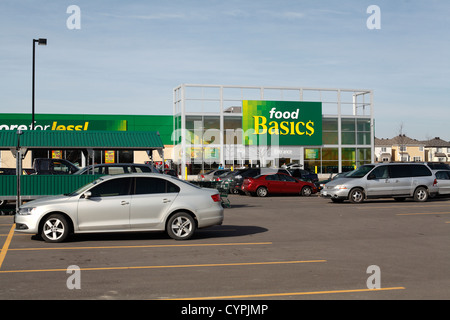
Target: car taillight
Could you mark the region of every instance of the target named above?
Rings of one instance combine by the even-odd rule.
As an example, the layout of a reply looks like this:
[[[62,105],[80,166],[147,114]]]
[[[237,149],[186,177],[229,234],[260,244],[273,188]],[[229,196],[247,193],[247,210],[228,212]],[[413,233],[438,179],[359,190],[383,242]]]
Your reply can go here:
[[[211,195],[212,200],[215,202],[219,202],[221,201],[220,196],[219,194],[213,194],[215,195]]]
[[[436,184],[438,183],[436,178],[435,178],[433,183],[433,187],[434,185],[438,185]]]

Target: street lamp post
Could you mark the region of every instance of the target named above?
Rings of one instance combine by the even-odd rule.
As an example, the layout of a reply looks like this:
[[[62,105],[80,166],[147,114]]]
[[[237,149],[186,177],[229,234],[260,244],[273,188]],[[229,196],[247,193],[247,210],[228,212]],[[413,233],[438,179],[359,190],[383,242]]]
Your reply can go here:
[[[40,39],[33,39],[33,45],[32,64],[32,117],[31,130],[34,130],[35,114],[35,44],[38,43],[38,45],[47,45],[47,39],[43,38],[38,38]]]
[[[17,133],[17,137],[16,158],[16,172],[17,190],[16,209],[16,213],[18,213],[21,205],[21,184],[22,164],[22,155],[21,148],[20,137],[23,133],[21,129],[16,132]]]

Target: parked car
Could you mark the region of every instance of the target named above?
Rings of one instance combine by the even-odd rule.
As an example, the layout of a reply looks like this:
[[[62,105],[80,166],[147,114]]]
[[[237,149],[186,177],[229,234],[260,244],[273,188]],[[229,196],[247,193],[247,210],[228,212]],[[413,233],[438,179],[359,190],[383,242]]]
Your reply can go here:
[[[107,164],[100,164],[90,165],[85,167],[74,173],[74,174],[78,175],[83,174],[102,174],[111,175],[129,173],[142,173],[147,172],[160,173],[155,167],[150,164],[125,163],[109,163]]]
[[[329,198],[334,202],[341,202],[345,200],[349,200],[353,203],[362,203],[365,199],[372,198],[393,198],[399,202],[408,198],[414,198],[415,201],[423,202],[428,200],[429,196],[433,196],[437,194],[438,190],[437,183],[435,176],[427,165],[416,163],[377,163],[375,164],[363,165],[343,178],[328,182],[321,191],[321,196]]]
[[[220,182],[219,188],[220,187],[223,189],[227,189],[229,194],[230,193],[238,193],[238,191],[231,187],[234,186],[234,177],[239,174],[240,174],[242,170],[238,169],[239,170],[226,172],[215,178],[215,182]]]
[[[309,196],[317,192],[316,186],[312,183],[300,180],[288,175],[281,173],[274,174],[266,174],[257,176],[253,178],[249,177],[245,179],[241,189],[246,193],[252,195],[256,195],[260,197],[264,197],[270,194],[296,194],[304,196]]]
[[[259,175],[274,173],[282,173],[286,174],[290,176],[291,175],[288,170],[281,168],[248,168],[240,170],[236,174],[231,177],[230,186],[230,191],[234,193],[238,193],[245,194],[241,189],[243,183],[246,178],[251,178],[255,177]]]
[[[164,174],[170,175],[176,177],[178,177],[176,170],[172,169],[164,169]]]
[[[318,175],[307,170],[302,169],[295,167],[293,167],[289,169],[288,170],[293,177],[314,183],[318,182]]]
[[[432,170],[435,175],[437,181],[438,191],[438,196],[450,196],[450,170]]]
[[[330,174],[330,176],[328,179],[322,180],[315,182],[315,184],[319,191],[322,190],[325,184],[333,180],[335,180],[339,178],[342,178],[351,173],[353,171],[349,171],[345,172],[336,174],[333,176],[333,174]]]
[[[198,174],[197,179],[199,181],[215,181],[216,178],[225,173],[231,172],[230,171],[230,169],[215,169],[207,172],[206,173]]]
[[[425,163],[430,169],[435,170],[441,169],[444,170],[450,170],[450,165],[442,162],[425,162]]]
[[[33,162],[33,168],[22,168],[22,175],[63,175],[72,174],[79,170],[77,166],[69,161],[64,159],[40,158],[36,158]],[[0,168],[0,174],[11,175],[16,175],[16,168]]]
[[[102,177],[70,194],[43,198],[31,201],[21,206],[15,217],[16,232],[32,234],[40,234],[46,242],[63,242],[70,233],[126,232],[135,231],[165,231],[174,239],[180,240],[189,239],[197,229],[214,225],[221,224],[223,220],[223,209],[218,191],[213,189],[203,189],[179,179],[166,175],[151,173],[106,176]]]

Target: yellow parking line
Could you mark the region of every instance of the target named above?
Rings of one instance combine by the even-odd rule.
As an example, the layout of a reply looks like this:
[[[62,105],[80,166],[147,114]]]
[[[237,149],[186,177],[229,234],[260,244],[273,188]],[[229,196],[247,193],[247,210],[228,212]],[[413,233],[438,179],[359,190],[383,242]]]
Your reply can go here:
[[[413,204],[409,205],[397,205],[377,206],[373,206],[367,205],[354,207],[361,210],[368,209],[391,209],[396,208],[394,209],[401,208],[419,208],[417,207],[424,208],[444,207],[448,207],[449,205],[450,204],[440,205],[442,204],[436,205],[422,205]]]
[[[340,290],[326,291],[301,292],[283,293],[258,294],[246,295],[219,296],[207,297],[182,298],[178,299],[166,299],[169,300],[202,300],[225,299],[251,298],[272,297],[292,296],[307,295],[327,294],[342,293],[346,293],[369,292],[374,292],[392,290],[405,290],[405,287],[390,287],[392,288],[369,289]]]
[[[147,269],[153,269],[176,268],[181,268],[204,267],[209,267],[232,266],[240,266],[269,265],[290,264],[311,263],[326,262],[326,260],[306,260],[302,261],[285,261],[263,262],[236,263],[207,264],[183,265],[177,265],[155,266],[140,266],[118,267],[109,267],[87,268],[80,268],[81,271],[88,271],[111,270],[124,270]],[[33,270],[10,270],[0,271],[0,273],[21,273],[44,272],[66,272],[68,269],[37,269]]]
[[[0,255],[0,270],[6,256],[9,246],[13,237],[15,228],[15,226],[14,224],[11,228],[6,240],[1,250]]]
[[[51,250],[74,250],[97,249],[114,249],[137,248],[155,248],[178,247],[195,247],[218,246],[233,246],[256,245],[271,245],[273,242],[257,242],[253,243],[229,243],[195,244],[191,244],[169,245],[150,245],[128,246],[105,246],[83,247],[63,247],[25,248],[21,248],[9,249],[12,251],[28,251]]]
[[[400,216],[409,215],[426,215],[443,214],[450,214],[450,212],[428,212],[424,213],[411,213],[395,214]]]

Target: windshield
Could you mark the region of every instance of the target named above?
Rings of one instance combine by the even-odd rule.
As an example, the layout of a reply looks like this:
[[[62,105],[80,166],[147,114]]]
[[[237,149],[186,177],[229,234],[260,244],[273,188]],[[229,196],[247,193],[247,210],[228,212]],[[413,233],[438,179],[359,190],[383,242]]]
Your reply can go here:
[[[343,176],[346,178],[361,178],[363,177],[376,166],[372,165],[364,165],[362,166],[348,174],[349,175]]]
[[[92,182],[85,185],[77,190],[72,192],[73,193],[66,194],[69,196],[75,196],[83,193],[88,189],[95,185],[104,180],[103,178],[98,178],[100,179],[95,180]]]

